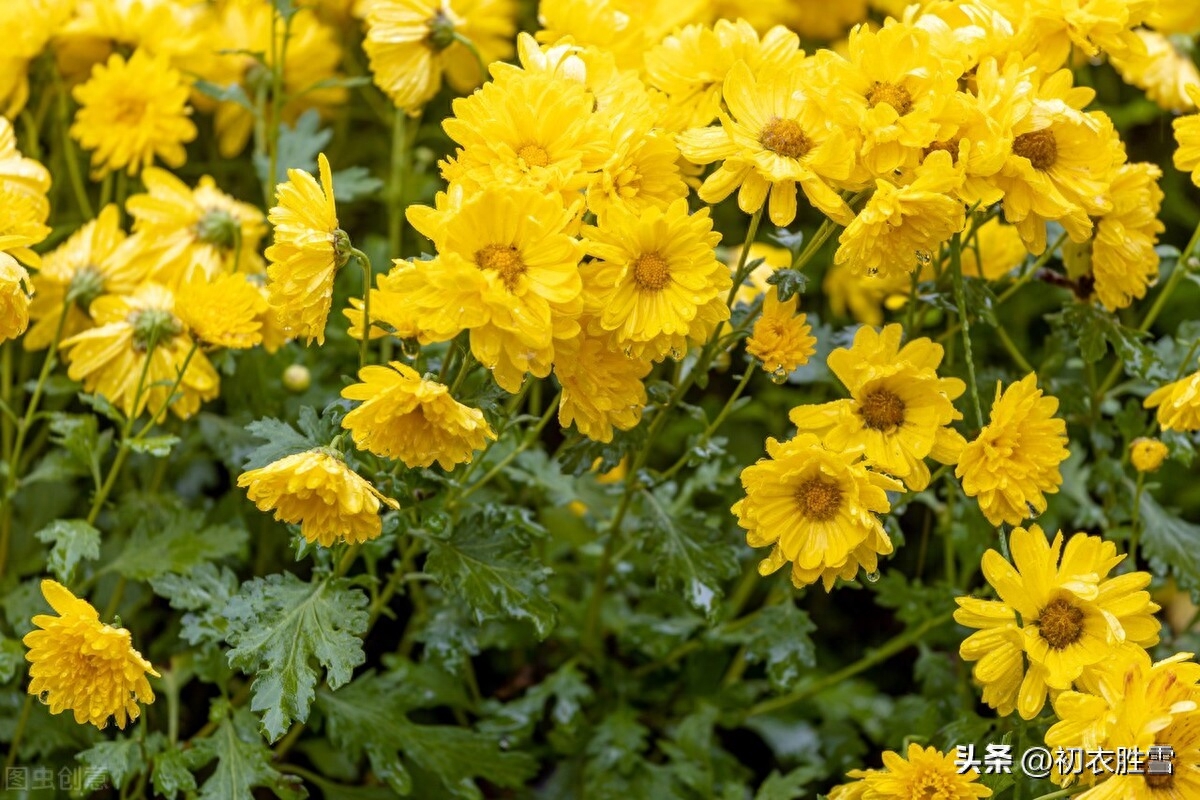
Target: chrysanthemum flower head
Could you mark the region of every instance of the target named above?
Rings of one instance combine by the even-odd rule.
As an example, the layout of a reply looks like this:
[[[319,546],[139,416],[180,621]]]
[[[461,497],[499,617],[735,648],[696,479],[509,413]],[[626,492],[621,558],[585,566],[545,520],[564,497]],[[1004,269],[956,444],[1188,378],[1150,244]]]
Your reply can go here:
[[[382,494],[372,485],[348,467],[339,456],[322,448],[287,456],[263,467],[242,473],[238,478],[237,485],[247,489],[248,498],[262,511],[275,511],[274,519],[298,525],[305,540],[329,547],[339,541],[355,544],[376,538],[383,532],[379,512],[382,504],[396,510],[398,503]]]
[[[998,218],[992,218],[976,229],[971,243],[964,246],[962,250],[962,271],[965,276],[979,277],[991,281],[998,280],[1008,275],[1024,261],[1028,253],[1016,228],[1006,224]],[[973,246],[977,241],[978,247]]]
[[[1144,399],[1144,408],[1157,408],[1156,417],[1163,430],[1188,431],[1200,430],[1200,370],[1178,380],[1160,387]]]
[[[768,457],[742,470],[741,481],[747,495],[732,507],[751,547],[772,546],[772,551],[760,565],[760,574],[769,574],[791,561],[793,582],[798,588],[821,580],[827,592],[838,577],[851,581],[861,568],[872,574],[877,570],[877,556],[890,554],[893,546],[877,515],[891,510],[886,491],[899,491],[902,485],[888,477],[868,470],[859,450],[849,452],[827,449],[817,435],[802,432],[788,442],[767,439]]]
[[[1058,465],[1069,456],[1065,422],[1054,417],[1059,401],[1037,389],[1036,372],[1002,390],[999,384],[988,422],[975,440],[967,444],[960,457],[955,475],[961,479],[964,493],[977,499],[984,515],[993,526],[1003,523],[1017,525],[1034,514],[1039,514],[1047,508],[1046,494],[1056,493],[1063,479]]]
[[[1147,288],[1158,277],[1159,259],[1155,246],[1165,227],[1157,217],[1164,196],[1157,183],[1162,171],[1154,164],[1136,163],[1122,165],[1115,173],[1111,188],[1113,209],[1094,220],[1094,235],[1091,244],[1091,272],[1095,282],[1095,292],[1103,305],[1114,312],[1145,296]]]
[[[200,274],[180,286],[177,297],[176,312],[179,319],[195,338],[210,345],[232,349],[247,349],[262,343],[262,319],[268,311],[269,305],[257,286],[243,273],[217,275],[213,280],[207,280]]]
[[[180,73],[171,66],[165,56],[152,56],[139,48],[127,61],[115,52],[105,64],[96,64],[89,80],[72,91],[80,106],[70,132],[83,148],[92,151],[92,171],[97,177],[122,169],[134,176],[157,159],[177,169],[187,161],[184,144],[195,138],[197,129],[189,118],[188,96],[189,90]]]
[[[1160,440],[1144,437],[1140,437],[1131,442],[1129,451],[1131,463],[1140,472],[1144,473],[1157,471],[1165,460],[1169,452],[1167,445]]]
[[[29,321],[30,295],[30,286],[28,273],[13,257],[0,251],[0,342],[5,342],[18,336],[25,332]]]
[[[1144,53],[1131,50],[1119,57],[1110,55],[1110,60],[1125,81],[1144,90],[1148,98],[1166,110],[1181,113],[1196,111],[1197,105],[1188,92],[1188,87],[1200,88],[1200,72],[1192,58],[1191,52],[1178,50],[1171,38],[1160,31],[1138,29],[1134,31],[1145,49]]]
[[[764,370],[770,373],[784,375],[807,363],[815,351],[816,340],[813,336],[805,314],[796,314],[800,295],[794,295],[786,301],[779,301],[776,287],[772,287],[766,292],[762,312],[746,342],[747,353],[760,361]]]
[[[457,402],[443,384],[421,378],[416,371],[400,362],[391,362],[390,366],[366,366],[359,373],[360,382],[342,389],[342,397],[363,402],[345,416],[341,425],[350,431],[356,445],[377,455],[400,460],[409,468],[428,467],[436,460],[443,469],[451,470],[458,464],[470,461],[475,451],[484,447],[488,439],[495,439],[495,434],[479,410]]]
[[[1173,155],[1174,166],[1181,171],[1190,172],[1193,183],[1200,187],[1200,114],[1191,114],[1176,119],[1173,123],[1174,134],[1178,146]],[[1188,87],[1186,90],[1193,103],[1200,105],[1200,87]]]
[[[271,305],[278,311],[288,335],[324,344],[324,333],[332,302],[333,281],[337,270],[349,260],[351,246],[348,236],[339,228],[330,167],[323,153],[318,157],[320,184],[311,174],[299,169],[288,170],[288,181],[277,186],[277,205],[270,210],[268,218],[274,230],[274,243],[266,250]]]
[[[537,34],[538,41],[553,45],[565,40],[586,46],[593,46],[612,52],[621,68],[626,70],[641,69],[646,50],[680,27],[709,18],[711,6],[704,0],[641,0],[633,4],[627,0],[541,0],[538,5],[538,21],[541,27]]]
[[[1032,524],[1028,529],[1014,528],[1010,540],[1012,564],[993,549],[983,555],[983,574],[999,594],[999,602],[959,596],[955,619],[964,626],[981,629],[962,642],[959,655],[966,661],[978,661],[973,674],[984,686],[983,700],[1006,715],[1016,709],[1025,720],[1036,717],[1049,694],[1070,688],[1084,673],[1124,649],[1149,647],[1157,642],[1160,625],[1153,615],[1159,608],[1144,590],[1152,578],[1147,572],[1132,572],[1111,578],[1106,577],[1125,557],[1117,555],[1115,544],[1079,532],[1065,543],[1060,531],[1050,544],[1041,528]]]
[[[630,430],[640,422],[648,398],[643,380],[653,367],[649,360],[632,356],[615,347],[611,337],[590,335],[591,320],[582,319],[580,335],[555,344],[554,373],[562,388],[558,419],[564,429],[574,423],[580,432],[593,441],[608,442],[612,440],[614,429]]]
[[[133,646],[130,631],[100,623],[98,612],[86,601],[75,597],[67,588],[52,580],[42,580],[42,594],[58,616],[36,615],[31,621],[38,629],[27,634],[22,641],[29,649],[25,657],[31,664],[28,692],[42,700],[54,715],[70,709],[77,723],[89,722],[102,730],[112,718],[122,730],[128,722],[140,716],[139,703],[153,703],[154,695],[146,676],[160,676]]]
[[[887,751],[882,755],[883,769],[853,770],[847,775],[857,781],[834,788],[828,800],[892,800],[900,798],[927,798],[931,800],[974,800],[991,797],[992,790],[978,782],[979,774],[972,770],[964,772],[957,767],[955,754],[943,753],[932,747],[924,748],[914,742],[909,745],[906,758],[895,751]]]

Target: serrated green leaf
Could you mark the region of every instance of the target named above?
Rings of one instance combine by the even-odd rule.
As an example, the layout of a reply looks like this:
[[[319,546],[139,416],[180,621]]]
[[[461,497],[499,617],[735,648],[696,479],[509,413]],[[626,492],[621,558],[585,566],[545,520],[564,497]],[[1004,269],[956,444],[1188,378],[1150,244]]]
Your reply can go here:
[[[815,628],[807,613],[798,608],[790,598],[778,605],[767,606],[756,612],[750,622],[739,628],[733,639],[746,647],[746,659],[752,663],[763,663],[773,686],[778,690],[792,688],[805,670],[815,665],[815,647],[809,635]]]
[[[323,580],[304,584],[289,572],[247,581],[225,607],[223,614],[229,624],[226,639],[232,648],[227,655],[230,665],[254,676],[251,709],[263,713],[262,725],[272,743],[283,735],[294,720],[307,720],[319,674],[318,666],[324,668],[328,687],[335,689],[349,682],[354,668],[365,662],[361,638],[367,627],[366,597],[343,579]]]
[[[315,175],[317,171],[317,158],[332,137],[332,131],[320,128],[320,116],[316,110],[309,108],[297,119],[294,125],[281,124],[278,135],[276,174],[272,179],[268,174],[271,164],[265,153],[255,153],[254,160],[260,182],[271,186],[273,195],[275,182],[284,180],[288,169],[300,169]],[[288,2],[288,0],[273,0],[277,2]]]
[[[134,580],[148,580],[169,573],[186,573],[203,563],[231,556],[242,550],[248,535],[243,528],[226,525],[205,526],[203,513],[160,502],[144,502],[132,497],[120,510],[120,514],[131,521],[133,532],[118,557],[104,567],[104,571],[115,571]]]
[[[1173,575],[1181,588],[1200,591],[1200,526],[1186,521],[1163,508],[1153,497],[1150,492],[1143,492],[1140,504],[1143,554],[1149,559],[1156,572]]]
[[[804,293],[807,285],[807,276],[798,270],[788,269],[776,270],[767,280],[767,283],[776,287],[778,298],[781,302],[786,302],[794,296]]]
[[[99,432],[98,419],[92,415],[78,415],[55,412],[49,415],[50,442],[65,449],[82,471],[92,474],[96,486],[101,485],[100,462],[111,445],[112,437],[111,431],[105,431],[103,435]]]
[[[164,796],[171,800],[180,792],[192,792],[197,788],[195,778],[188,766],[188,758],[184,751],[173,747],[155,756],[153,760],[153,785],[156,793]]]
[[[123,413],[112,404],[104,395],[80,393],[78,399],[99,414],[107,418],[118,425],[123,423],[125,419]]]
[[[234,572],[226,567],[218,569],[213,563],[205,563],[185,575],[167,574],[149,580],[155,593],[167,599],[173,609],[188,611],[181,620],[183,638],[191,644],[222,641],[227,633],[227,621],[223,614],[224,608],[238,590],[238,580]]]
[[[641,492],[649,511],[643,540],[645,548],[656,557],[656,585],[661,589],[681,592],[688,603],[711,619],[715,617],[724,592],[723,583],[732,573],[737,560],[728,545],[719,541],[706,521],[684,509],[666,509],[656,493]]]
[[[158,458],[162,458],[168,456],[175,445],[180,441],[179,437],[171,435],[151,436],[153,437],[133,438],[127,441],[127,445],[132,452],[143,454],[148,454]]]
[[[16,675],[24,670],[26,663],[24,656],[26,651],[22,643],[18,640],[0,636],[0,685],[6,684]]]
[[[211,736],[195,740],[187,754],[188,765],[195,770],[217,759],[216,769],[201,787],[199,797],[203,800],[254,800],[255,796],[252,790],[256,787],[266,788],[283,800],[300,800],[308,796],[298,779],[281,774],[271,766],[272,754],[258,734],[253,716],[243,709],[234,712],[232,716],[223,720]]]
[[[481,778],[499,787],[513,788],[521,786],[536,770],[536,761],[526,753],[502,751],[495,737],[458,727],[416,724],[407,718],[408,707],[402,688],[403,675],[392,673],[381,675],[367,673],[338,693],[321,692],[318,701],[326,717],[330,740],[356,758],[365,752],[376,774],[386,779],[393,790],[406,796],[415,789],[407,763],[432,775],[439,783],[438,791],[426,791],[421,797],[449,797],[476,800],[483,796],[472,779]]]
[[[805,795],[805,790],[809,784],[822,777],[820,771],[810,766],[801,766],[784,775],[774,770],[764,781],[755,795],[754,800],[795,800]]]
[[[48,561],[49,568],[62,583],[69,584],[75,566],[83,560],[93,560],[99,558],[101,538],[100,531],[84,520],[56,520],[40,530],[34,535],[44,543],[53,543]]]
[[[81,763],[91,771],[91,775],[98,779],[111,781],[112,786],[119,789],[124,787],[129,779],[142,771],[145,758],[141,742],[135,738],[125,737],[99,743],[75,756]]]
[[[245,429],[266,443],[252,450],[243,466],[244,470],[257,469],[290,455],[316,448],[320,443],[298,432],[288,424],[272,418],[265,418],[249,423]]]
[[[383,181],[371,175],[367,168],[360,166],[354,166],[333,172],[333,177],[335,200],[340,203],[348,203],[374,195],[383,185]]]
[[[198,92],[219,102],[227,102],[234,103],[252,112],[256,110],[240,84],[234,83],[224,86],[201,79],[194,79],[192,85]]]

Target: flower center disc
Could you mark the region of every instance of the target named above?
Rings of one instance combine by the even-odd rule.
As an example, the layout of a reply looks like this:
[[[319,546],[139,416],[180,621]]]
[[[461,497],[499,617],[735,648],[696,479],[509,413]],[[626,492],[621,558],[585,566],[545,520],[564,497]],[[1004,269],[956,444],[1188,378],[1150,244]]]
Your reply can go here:
[[[480,270],[495,270],[509,291],[513,291],[520,276],[525,273],[526,267],[516,248],[509,245],[489,244],[475,253],[475,261]]]
[[[550,160],[549,155],[545,149],[537,144],[528,144],[521,147],[518,151],[517,155],[521,159],[530,167],[544,167],[548,165]]]
[[[819,478],[813,478],[806,481],[798,487],[795,493],[796,500],[803,515],[809,519],[817,521],[828,521],[836,516],[841,506],[842,490],[836,483],[825,481]]]
[[[1055,650],[1062,650],[1078,641],[1083,636],[1083,626],[1084,612],[1079,608],[1068,601],[1060,598],[1052,602],[1043,609],[1038,619],[1040,634]]]
[[[894,393],[884,388],[876,388],[867,393],[859,405],[859,412],[866,426],[872,429],[885,432],[890,432],[904,423],[906,407],[902,399]]]
[[[1050,169],[1057,161],[1057,144],[1053,132],[1047,129],[1020,134],[1014,140],[1012,148],[1014,154],[1028,159],[1033,167],[1038,170],[1043,171]]]
[[[813,145],[799,124],[795,120],[773,117],[764,126],[760,134],[759,141],[764,148],[784,157],[798,159],[807,154]]]
[[[648,291],[658,291],[664,288],[670,281],[669,263],[657,253],[647,253],[639,256],[633,264],[633,279],[640,289]]]
[[[869,107],[873,108],[882,102],[890,105],[896,112],[898,116],[904,116],[912,110],[913,102],[910,92],[903,87],[887,82],[875,82],[867,92],[866,97]]]

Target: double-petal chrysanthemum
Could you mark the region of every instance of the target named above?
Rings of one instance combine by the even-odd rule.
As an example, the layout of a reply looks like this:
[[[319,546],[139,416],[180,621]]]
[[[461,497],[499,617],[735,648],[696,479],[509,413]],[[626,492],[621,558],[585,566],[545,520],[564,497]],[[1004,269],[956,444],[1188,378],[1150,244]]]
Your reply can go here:
[[[30,295],[29,274],[12,256],[0,251],[0,342],[5,342],[18,336],[25,332],[29,321]]]
[[[746,352],[761,361],[763,369],[770,373],[785,374],[808,362],[815,351],[816,340],[813,336],[805,314],[796,314],[800,295],[794,295],[786,301],[779,301],[776,287],[771,287],[764,296],[763,310],[746,342]]]
[[[1176,119],[1173,123],[1174,134],[1177,144],[1173,157],[1174,166],[1181,171],[1190,172],[1193,183],[1200,187],[1200,114],[1191,114]],[[1188,87],[1187,92],[1193,103],[1200,105],[1200,87]]]
[[[209,345],[231,349],[248,349],[263,342],[264,319],[269,312],[269,305],[259,288],[243,273],[220,274],[208,281],[203,274],[197,274],[189,281],[181,285],[177,293],[176,314],[193,337]]]
[[[610,336],[588,334],[589,329],[593,327],[591,319],[582,318],[580,335],[556,344],[554,374],[562,388],[558,419],[564,428],[574,424],[583,435],[595,441],[608,442],[612,440],[614,428],[629,431],[640,422],[647,398],[643,380],[653,367],[649,360],[628,355],[615,346]]]
[[[1160,387],[1144,399],[1144,408],[1157,408],[1156,417],[1163,430],[1188,431],[1200,430],[1200,370],[1178,380]]]
[[[943,753],[932,747],[922,748],[918,743],[909,743],[906,758],[893,751],[885,751],[882,756],[883,769],[853,770],[847,774],[856,781],[834,788],[828,800],[889,800],[925,798],[932,800],[973,800],[990,797],[993,791],[980,783],[978,772],[959,770],[954,753]]]

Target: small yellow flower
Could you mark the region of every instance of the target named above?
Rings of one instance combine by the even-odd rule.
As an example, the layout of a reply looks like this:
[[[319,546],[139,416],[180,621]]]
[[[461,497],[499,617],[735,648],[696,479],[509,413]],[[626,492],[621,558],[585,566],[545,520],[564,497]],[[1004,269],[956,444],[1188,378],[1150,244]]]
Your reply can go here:
[[[176,313],[180,320],[191,332],[194,337],[207,344],[232,349],[247,349],[262,343],[262,316],[267,313],[269,306],[259,289],[242,273],[220,275],[210,282],[201,274],[181,286],[177,296]]]
[[[78,723],[88,722],[103,730],[112,716],[122,730],[128,722],[140,716],[139,702],[151,704],[155,697],[145,674],[160,677],[150,663],[132,648],[130,631],[101,623],[96,609],[53,580],[42,580],[42,595],[59,616],[35,615],[31,622],[39,629],[28,633],[22,641],[29,649],[25,659],[31,662],[29,692],[47,704],[52,715],[70,709]]]
[[[630,430],[640,422],[647,397],[643,380],[653,367],[649,360],[633,357],[613,347],[612,337],[588,335],[591,320],[581,320],[583,331],[579,336],[556,344],[554,373],[562,388],[558,419],[564,428],[574,423],[580,432],[593,441],[608,442],[612,440],[613,429]]]
[[[153,56],[138,48],[127,62],[120,54],[110,55],[107,64],[96,64],[89,80],[72,91],[80,106],[70,132],[83,148],[92,150],[92,172],[98,177],[124,168],[130,176],[151,165],[156,157],[171,167],[178,168],[186,162],[185,144],[196,137],[197,129],[188,117],[190,109],[187,105],[189,90],[180,73],[171,67],[165,55]]]
[[[836,787],[829,795],[829,800],[898,800],[902,798],[927,798],[931,800],[974,800],[991,797],[992,790],[978,782],[979,774],[970,770],[963,772],[957,767],[955,754],[943,753],[932,747],[922,748],[918,743],[910,743],[906,759],[897,752],[887,751],[882,755],[883,769],[853,770],[847,774],[857,782]]]
[[[964,493],[977,498],[982,511],[992,525],[1008,524],[1017,525],[1034,514],[1039,514],[1047,508],[1046,494],[1056,493],[1063,480],[1058,465],[1069,456],[1065,422],[1054,417],[1059,400],[1043,394],[1036,384],[1037,374],[1032,373],[1002,392],[999,383],[989,422],[975,440],[966,445],[960,457],[955,473],[961,480]]]
[[[1169,453],[1168,447],[1161,440],[1143,437],[1139,437],[1130,444],[1130,459],[1136,470],[1143,473],[1154,472],[1159,469]]]
[[[30,293],[29,276],[25,269],[11,256],[0,251],[0,343],[17,337],[25,332],[29,321]]]
[[[379,511],[382,504],[394,509],[399,507],[398,503],[382,494],[335,455],[324,449],[314,449],[285,457],[261,468],[248,471],[238,477],[237,486],[247,489],[248,498],[262,511],[274,510],[276,520],[299,525],[305,540],[329,547],[339,541],[358,544],[378,537],[383,531]]]
[[[1200,187],[1200,113],[1177,118],[1173,123],[1174,133],[1178,146],[1173,157],[1174,166],[1181,171],[1190,172],[1193,183]],[[1193,103],[1200,105],[1200,87],[1188,86],[1186,90]]]
[[[777,288],[772,287],[765,296],[762,314],[755,324],[751,334],[746,343],[746,353],[760,360],[765,371],[777,374],[786,374],[807,363],[815,351],[816,339],[812,335],[806,314],[796,314],[799,296],[794,295],[786,301],[779,301]]]
[[[1144,408],[1157,408],[1157,420],[1163,430],[1188,431],[1200,430],[1200,370],[1179,380],[1161,387],[1144,399]]]
[[[421,378],[416,371],[400,362],[394,361],[389,366],[366,366],[359,373],[360,382],[342,389],[343,398],[364,401],[345,416],[341,425],[350,431],[356,445],[377,455],[402,461],[409,468],[428,467],[436,460],[443,469],[451,470],[458,464],[471,461],[474,451],[481,449],[496,436],[480,410],[458,403],[443,384]]]

